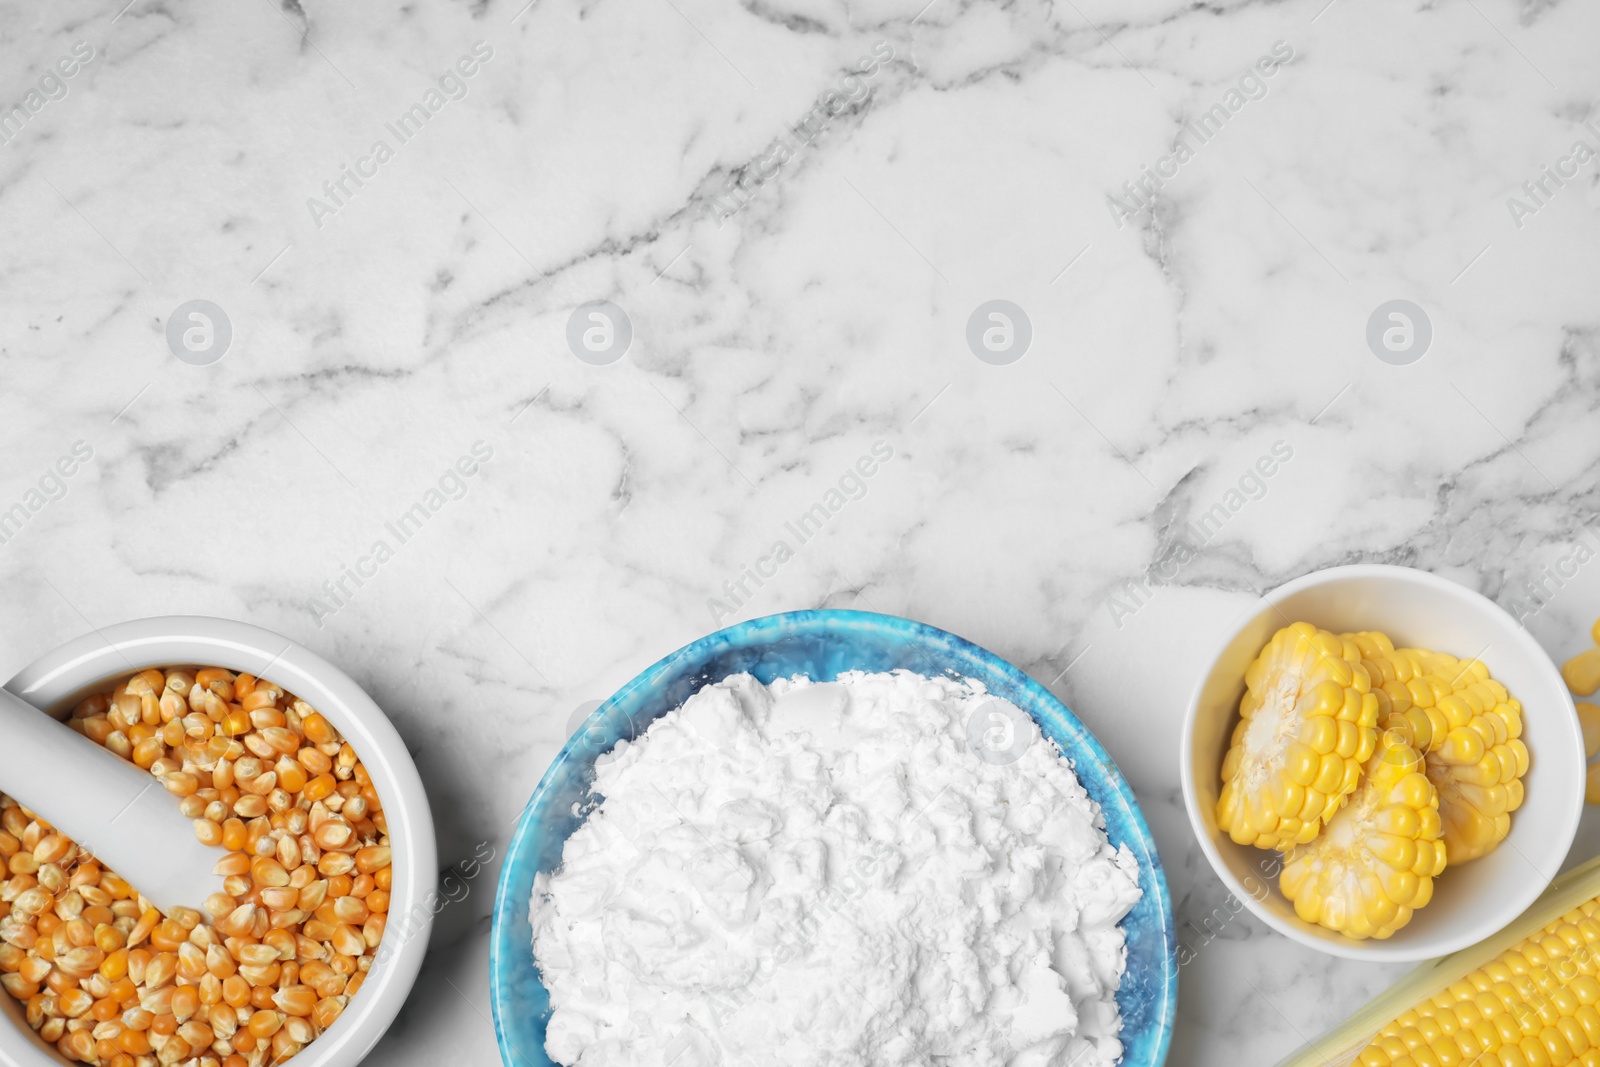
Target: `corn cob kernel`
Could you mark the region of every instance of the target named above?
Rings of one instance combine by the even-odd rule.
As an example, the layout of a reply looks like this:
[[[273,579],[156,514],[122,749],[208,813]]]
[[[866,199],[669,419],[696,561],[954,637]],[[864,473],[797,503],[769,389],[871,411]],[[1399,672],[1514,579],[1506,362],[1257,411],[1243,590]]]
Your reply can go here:
[[[1356,939],[1387,938],[1406,924],[1414,911],[1431,900],[1433,879],[1444,869],[1446,852],[1442,843],[1437,791],[1422,770],[1423,757],[1392,730],[1379,737],[1378,747],[1366,765],[1360,787],[1315,840],[1288,853],[1279,886],[1300,917]]]
[[[1263,848],[1286,848],[1312,840],[1358,784],[1361,766],[1374,751],[1378,706],[1357,648],[1334,635],[1303,622],[1278,630],[1246,672],[1246,691],[1240,703],[1240,717],[1221,771],[1224,783],[1217,810],[1218,825],[1236,842]]]
[[[1593,647],[1567,660],[1561,669],[1562,676],[1570,691],[1576,695],[1590,695],[1600,688],[1600,647]]]

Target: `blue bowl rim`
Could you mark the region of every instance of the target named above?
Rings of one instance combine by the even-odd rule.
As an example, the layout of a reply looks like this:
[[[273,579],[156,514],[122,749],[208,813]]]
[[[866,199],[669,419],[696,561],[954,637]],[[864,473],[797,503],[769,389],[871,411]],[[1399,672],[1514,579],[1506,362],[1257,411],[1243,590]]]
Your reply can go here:
[[[1133,789],[1099,740],[1064,702],[1031,676],[1000,655],[948,631],[905,617],[847,609],[803,609],[757,617],[710,633],[657,660],[616,691],[591,713],[590,720],[604,715],[615,704],[638,689],[652,685],[682,663],[703,658],[712,650],[728,644],[740,633],[779,629],[884,626],[915,636],[936,638],[989,663],[992,669],[1041,702],[1053,704],[1064,721],[1076,729],[1090,756],[1099,763],[1122,798],[1139,836],[1137,842],[1126,842],[1149,873],[1161,906],[1167,949],[1163,956],[1161,1032],[1155,1063],[1163,1063],[1169,1053],[1176,1021],[1178,973],[1176,931],[1170,892],[1153,837]],[[529,833],[543,797],[558,773],[572,757],[582,732],[570,737],[542,776],[517,821],[498,879],[492,912],[489,995],[497,1045],[505,1067],[518,1067],[519,1061],[502,1022],[501,973],[506,947],[502,945],[503,918],[511,908],[527,909],[528,901],[508,899],[508,888],[533,835]]]

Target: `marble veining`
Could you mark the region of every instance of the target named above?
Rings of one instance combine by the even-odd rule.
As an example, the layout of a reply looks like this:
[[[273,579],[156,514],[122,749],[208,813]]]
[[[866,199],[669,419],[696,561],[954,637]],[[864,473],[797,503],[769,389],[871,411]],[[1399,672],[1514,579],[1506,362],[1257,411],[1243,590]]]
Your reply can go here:
[[[1324,565],[1381,560],[1431,569],[1497,599],[1559,659],[1581,648],[1600,603],[1596,414],[1600,401],[1597,11],[1574,0],[965,3],[961,0],[486,0],[399,6],[268,0],[212,7],[173,0],[4,6],[0,102],[0,499],[0,671],[99,624],[152,614],[211,611],[278,629],[344,665],[387,709],[419,758],[449,863],[498,849],[576,715],[657,658],[722,624],[791,608],[832,605],[901,614],[953,631],[1007,656],[1067,702],[1104,743],[1142,799],[1193,956],[1184,966],[1172,1064],[1274,1063],[1389,983],[1400,970],[1328,959],[1290,945],[1232,906],[1191,839],[1177,789],[1177,730],[1190,687],[1218,632],[1264,589]],[[479,1065],[496,1062],[485,996],[493,862],[442,912],[416,996],[374,1062]],[[1432,337],[1420,360],[1385,363],[1368,343],[1368,318],[1392,299],[1422,308]],[[1033,340],[1019,361],[981,360],[967,338],[974,310],[996,299],[1023,309]],[[168,345],[194,300],[212,301],[232,329],[222,358],[197,366]],[[591,300],[623,309],[632,343],[611,363],[575,355]],[[1600,830],[1586,819],[1572,861],[1600,850]],[[850,474],[875,446],[892,454],[870,476]],[[1278,447],[1273,475],[1245,480]]]

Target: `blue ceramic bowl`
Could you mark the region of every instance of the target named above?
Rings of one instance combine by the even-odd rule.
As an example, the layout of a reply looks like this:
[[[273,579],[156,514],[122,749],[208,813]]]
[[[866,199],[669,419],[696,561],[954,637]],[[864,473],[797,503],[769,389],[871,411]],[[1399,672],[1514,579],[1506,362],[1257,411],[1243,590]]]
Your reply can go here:
[[[1169,893],[1153,840],[1132,791],[1099,742],[1069,709],[1029,676],[992,653],[943,630],[897,617],[850,611],[817,610],[771,615],[718,631],[675,652],[644,671],[603,704],[558,755],[536,789],[514,832],[497,889],[490,957],[492,1007],[500,1050],[506,1067],[552,1067],[543,1047],[550,1003],[532,959],[532,933],[529,912],[535,874],[558,868],[566,838],[579,826],[590,797],[595,761],[620,739],[641,736],[653,720],[678,707],[701,686],[746,671],[764,683],[798,674],[829,681],[850,670],[882,672],[902,667],[924,675],[952,674],[975,680],[1030,714],[1070,760],[1082,785],[1103,810],[1110,843],[1127,846],[1138,861],[1143,897],[1122,923],[1127,936],[1127,969],[1117,998],[1123,1021],[1124,1067],[1157,1067],[1165,1060],[1175,1019],[1178,965]]]

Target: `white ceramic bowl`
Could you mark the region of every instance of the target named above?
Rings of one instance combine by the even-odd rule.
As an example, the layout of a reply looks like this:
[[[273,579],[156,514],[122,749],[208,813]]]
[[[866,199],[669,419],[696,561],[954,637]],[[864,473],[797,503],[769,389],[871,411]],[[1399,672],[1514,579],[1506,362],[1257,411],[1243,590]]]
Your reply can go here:
[[[1180,748],[1182,789],[1191,824],[1210,862],[1228,889],[1268,925],[1302,944],[1337,956],[1378,961],[1415,961],[1441,956],[1476,943],[1498,931],[1530,905],[1560,870],[1575,834],[1582,808],[1585,779],[1584,747],[1574,705],[1554,664],[1526,630],[1486,597],[1430,573],[1396,566],[1355,565],[1314,572],[1274,590],[1225,637],[1191,695]],[[1276,630],[1301,620],[1333,632],[1382,630],[1399,646],[1427,648],[1481,661],[1524,707],[1524,738],[1531,755],[1523,805],[1513,816],[1509,835],[1492,854],[1447,870],[1436,880],[1433,900],[1389,939],[1357,941],[1301,920],[1278,889],[1271,865],[1278,853],[1236,844],[1216,826],[1215,810],[1220,788],[1219,769],[1237,717],[1245,668]]]
[[[235,621],[195,616],[176,616],[128,621],[76,639],[40,657],[7,684],[6,689],[63,719],[78,700],[108,681],[154,665],[210,665],[254,673],[282,685],[320,711],[345,736],[361,757],[383,802],[393,849],[393,878],[389,925],[371,974],[335,1024],[293,1060],[296,1067],[353,1067],[367,1055],[398,1014],[417,976],[427,948],[436,898],[436,845],[431,814],[421,779],[400,736],[376,704],[343,672],[300,645],[264,629]],[[0,1000],[14,1025],[0,1024],[0,1062],[12,1067],[61,1067],[62,1057],[27,1027],[19,1003],[1,993]]]

